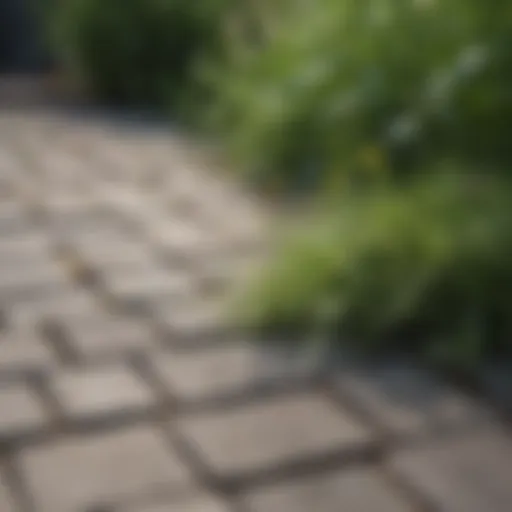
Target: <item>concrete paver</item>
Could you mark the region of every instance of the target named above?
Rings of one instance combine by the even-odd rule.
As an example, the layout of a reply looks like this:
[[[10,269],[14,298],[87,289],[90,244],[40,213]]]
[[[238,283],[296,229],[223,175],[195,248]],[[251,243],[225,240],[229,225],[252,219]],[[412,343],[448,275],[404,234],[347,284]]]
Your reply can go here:
[[[63,440],[55,444],[25,450],[19,457],[19,464],[38,512],[80,512],[141,494],[159,492],[163,489],[188,485],[189,477],[186,469],[164,440],[163,436],[149,427],[138,427],[111,433]]]
[[[400,436],[418,434],[434,429],[451,428],[483,422],[489,417],[482,409],[477,407],[467,396],[440,383],[433,377],[418,369],[404,363],[393,362],[345,369],[335,379],[335,384],[340,395],[347,397],[378,424],[389,432]]]
[[[392,465],[401,477],[438,510],[445,512],[509,512],[512,502],[512,474],[511,470],[512,445],[509,439],[498,432],[492,430],[487,432],[436,443],[420,448],[397,453],[392,460]]]
[[[32,390],[22,383],[10,383],[1,387],[0,392],[0,440],[6,442],[16,441],[25,439],[39,433],[48,428],[49,419],[46,412],[41,402]]]
[[[77,423],[86,425],[92,422],[115,420],[120,417],[124,418],[146,412],[155,406],[156,400],[148,386],[129,368],[125,365],[118,364],[105,366],[95,369],[87,369],[71,370],[57,374],[52,383],[54,391],[67,418]]]
[[[318,460],[339,453],[351,453],[366,450],[373,440],[371,432],[350,415],[334,408],[331,403],[314,393],[301,393],[293,396],[274,398],[259,404],[246,406],[234,410],[195,414],[179,419],[177,426],[181,435],[197,452],[199,457],[204,461],[211,473],[222,478],[235,478],[239,475],[254,474],[299,464],[309,459]]]
[[[370,511],[387,512],[411,512],[415,509],[388,483],[374,470],[347,470],[347,471],[318,475],[312,478],[305,478],[282,485],[276,485],[254,491],[245,496],[243,501],[247,508],[248,512],[309,512],[313,511],[322,512],[366,512]]]

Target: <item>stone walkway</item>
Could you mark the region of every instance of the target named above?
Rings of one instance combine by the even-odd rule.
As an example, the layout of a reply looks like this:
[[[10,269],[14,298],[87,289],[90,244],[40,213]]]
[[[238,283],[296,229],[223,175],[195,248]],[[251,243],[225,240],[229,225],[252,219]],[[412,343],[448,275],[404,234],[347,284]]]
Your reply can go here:
[[[233,278],[242,278],[258,261],[264,246],[265,219],[258,207],[193,160],[178,139],[155,132],[117,128],[97,121],[12,112],[0,115],[0,512],[435,512],[510,512],[512,508],[512,445],[506,429],[492,413],[474,400],[401,362],[369,366],[343,360],[328,366],[312,353],[291,353],[283,349],[252,345],[221,322],[221,299]]]

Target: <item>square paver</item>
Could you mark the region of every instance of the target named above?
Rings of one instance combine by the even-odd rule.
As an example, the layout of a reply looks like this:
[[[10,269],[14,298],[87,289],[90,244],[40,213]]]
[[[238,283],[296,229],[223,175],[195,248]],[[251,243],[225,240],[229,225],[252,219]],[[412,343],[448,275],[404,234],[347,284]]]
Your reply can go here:
[[[310,379],[318,373],[320,366],[313,355],[290,351],[286,352],[261,345],[239,342],[207,347],[200,350],[157,353],[151,360],[156,373],[165,384],[170,393],[180,402],[187,404],[196,404],[240,396],[250,393],[291,386]]]
[[[164,300],[175,299],[189,294],[194,285],[193,280],[190,275],[170,271],[164,268],[149,264],[130,269],[116,269],[112,268],[102,274],[102,279],[107,293],[122,304],[131,307],[138,307]]]
[[[55,262],[49,261],[41,261],[36,264],[7,269],[8,268],[0,269],[0,297],[5,300],[13,299],[14,300],[28,298],[40,297],[46,294],[51,294],[65,287],[69,282],[64,268],[59,267]]]
[[[52,294],[49,293],[43,296],[27,297],[17,301],[10,301],[11,307],[9,315],[14,325],[29,326],[33,326],[40,325],[42,321],[56,316],[63,317],[68,315],[91,314],[98,311],[100,306],[98,298],[89,291],[81,288],[70,285],[55,290]]]
[[[363,366],[356,364],[344,368],[335,379],[335,387],[342,397],[348,398],[377,424],[389,432],[401,435],[423,433],[440,428],[452,428],[480,423],[487,420],[489,416],[466,396],[445,385],[419,369],[403,363],[395,362]]]
[[[231,512],[233,509],[222,499],[209,493],[202,491],[192,491],[168,501],[129,509],[125,511],[128,512],[179,512],[183,511],[192,512]],[[126,512],[122,510],[121,512]]]
[[[35,333],[28,330],[18,331],[7,330],[4,332],[0,333],[0,376],[46,372],[54,366],[55,362],[53,354],[42,338]]]
[[[445,512],[510,512],[512,502],[512,445],[510,439],[500,431],[490,430],[489,431],[470,436],[462,436],[420,448],[399,452],[392,458],[391,465],[401,479],[406,482],[426,499],[435,509]]]
[[[0,205],[0,233],[3,235],[11,235],[21,233],[27,229],[29,225],[29,218],[27,210],[21,203],[13,201],[8,202],[2,202]]]
[[[148,386],[129,367],[119,364],[92,369],[84,369],[59,373],[52,381],[52,387],[67,418],[73,421],[86,424],[90,422],[115,420],[121,418],[126,418],[147,412],[155,405],[155,400]]]
[[[165,491],[177,487],[188,486],[190,478],[188,472],[168,445],[160,433],[148,427],[138,427],[105,434],[71,438],[56,443],[22,451],[19,458],[20,471],[27,484],[28,492],[32,494],[37,512],[80,512],[97,508],[120,501],[130,500],[134,497]]]
[[[210,338],[225,334],[231,327],[228,322],[224,304],[220,301],[191,295],[183,300],[171,302],[167,301],[155,305],[154,316],[155,320],[167,337],[170,344],[179,346],[183,344],[186,346],[196,342],[202,343]]]
[[[222,411],[194,414],[178,419],[176,426],[183,438],[194,448],[209,470],[217,476],[226,478],[243,476],[290,466],[298,463],[314,461],[325,457],[352,454],[367,449],[373,440],[370,432],[355,419],[344,412],[336,409],[328,400],[315,393],[303,393],[291,396],[276,397],[263,403]]]
[[[11,493],[4,478],[0,473],[0,510],[3,512],[16,512],[14,501]]]
[[[74,315],[60,319],[61,334],[73,350],[84,360],[91,360],[108,359],[140,352],[151,348],[155,342],[155,337],[148,325],[141,321],[121,316],[97,313],[97,314]]]
[[[399,496],[395,490],[386,483],[375,470],[348,470],[334,473],[318,475],[292,482],[260,489],[244,496],[243,501],[248,512],[371,512],[414,512],[415,510]]]
[[[118,271],[121,269],[129,270],[153,263],[157,265],[150,250],[141,243],[129,240],[116,239],[104,240],[100,236],[95,240],[88,240],[84,242],[76,244],[75,249],[80,259],[86,264],[92,268],[107,272],[111,269]]]
[[[39,399],[31,389],[27,387],[23,382],[18,383],[3,384],[0,390],[0,440],[7,442],[22,440],[40,433],[48,427],[48,418],[43,405]]]

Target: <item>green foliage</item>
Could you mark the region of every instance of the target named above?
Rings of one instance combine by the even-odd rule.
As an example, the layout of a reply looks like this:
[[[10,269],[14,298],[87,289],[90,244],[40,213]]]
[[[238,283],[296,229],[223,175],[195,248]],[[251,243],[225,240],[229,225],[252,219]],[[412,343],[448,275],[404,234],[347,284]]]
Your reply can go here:
[[[56,49],[65,65],[102,99],[118,103],[141,104],[165,106],[179,103],[183,93],[192,84],[196,63],[219,50],[220,40],[221,17],[229,0],[208,0],[191,2],[187,0],[67,0],[60,2],[51,15],[51,28]]]
[[[366,0],[355,2],[348,0],[306,0],[295,6],[276,32],[262,44],[246,52],[244,58],[219,73],[216,114],[236,157],[263,182],[278,182],[288,185],[306,180],[307,185],[326,179],[339,179],[340,172],[366,179],[377,173],[395,176],[413,172],[428,161],[447,156],[471,163],[511,163],[512,157],[508,136],[512,127],[512,35],[512,4],[505,0],[482,2],[475,0]],[[381,154],[378,160],[365,158],[369,151]]]
[[[384,188],[345,202],[343,206],[325,212],[297,237],[287,242],[274,262],[255,283],[236,311],[251,325],[268,330],[277,330],[305,335],[341,336],[346,340],[356,340],[358,348],[385,349],[399,348],[419,352],[436,360],[461,366],[474,364],[483,354],[511,351],[512,318],[512,206],[509,200],[512,188],[500,181],[455,175],[448,166],[444,171],[445,176],[431,175],[420,183],[402,188]]]

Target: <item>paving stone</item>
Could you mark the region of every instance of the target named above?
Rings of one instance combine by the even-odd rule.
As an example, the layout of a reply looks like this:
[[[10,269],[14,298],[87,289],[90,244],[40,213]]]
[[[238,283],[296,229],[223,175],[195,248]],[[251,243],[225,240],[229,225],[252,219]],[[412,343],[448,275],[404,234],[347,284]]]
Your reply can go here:
[[[11,299],[10,303],[9,316],[15,325],[21,325],[38,326],[47,318],[55,316],[62,316],[92,313],[97,312],[100,306],[99,302],[93,294],[87,290],[70,286],[65,286],[43,296],[25,297],[21,300],[15,301]]]
[[[335,379],[335,387],[342,397],[347,397],[361,410],[382,428],[398,435],[423,433],[438,428],[453,428],[481,423],[489,419],[488,413],[463,394],[442,383],[419,369],[403,363],[387,363],[362,365],[354,363],[352,366],[344,368]]]
[[[509,437],[494,429],[471,436],[462,436],[413,450],[399,452],[392,458],[391,465],[401,479],[407,483],[434,506],[436,510],[444,512],[507,512],[511,510],[512,498],[512,445]]]
[[[48,237],[41,233],[34,230],[26,233],[8,237],[4,237],[0,239],[0,261],[2,265],[14,262],[20,262],[20,260],[27,260],[28,262],[40,260],[46,258],[50,255],[51,246]]]
[[[194,222],[180,221],[174,221],[162,226],[157,224],[150,228],[150,235],[157,246],[171,258],[176,258],[193,259],[196,254],[202,254],[210,252],[214,246],[215,240],[210,234]]]
[[[123,305],[130,307],[146,306],[157,301],[175,299],[188,294],[193,287],[193,280],[190,276],[180,273],[172,272],[152,266],[148,266],[148,268],[138,268],[135,270],[122,270],[118,272],[111,270],[103,275],[106,290],[112,297]]]
[[[220,498],[204,491],[193,491],[180,496],[163,503],[159,503],[127,509],[126,512],[180,512],[184,511],[191,512],[229,512],[232,510],[226,502]]]
[[[395,490],[387,484],[375,470],[350,470],[305,478],[289,483],[264,488],[248,494],[242,499],[248,512],[325,512],[415,512],[413,508],[399,496]]]
[[[54,366],[55,362],[52,352],[42,339],[34,332],[25,331],[24,333],[8,330],[3,332],[0,331],[0,377],[6,376],[39,372],[47,372]]]
[[[213,336],[214,337],[221,333],[225,334],[231,327],[227,321],[225,307],[221,301],[189,296],[180,301],[162,301],[154,307],[154,318],[160,327],[168,336],[170,343],[179,345],[184,341],[187,345],[192,341],[203,341]]]
[[[128,417],[148,411],[155,405],[156,401],[147,385],[132,371],[128,367],[118,364],[94,369],[85,369],[63,372],[56,375],[52,382],[52,387],[67,417],[73,421],[84,423],[109,420]]]
[[[149,427],[144,426],[103,434],[90,435],[63,440],[53,444],[23,450],[19,458],[19,464],[22,475],[27,483],[28,490],[34,498],[35,508],[38,512],[79,512],[99,509],[110,504],[142,495],[148,495],[177,487],[188,486],[190,478],[188,472],[160,434]]]
[[[174,397],[184,404],[199,403],[246,395],[247,394],[295,384],[308,380],[319,372],[320,366],[315,354],[287,351],[281,351],[260,345],[245,343],[240,340],[236,342],[210,347],[195,351],[160,353],[155,354],[151,360],[156,372]]]
[[[14,383],[7,385],[3,384],[0,390],[0,440],[8,442],[25,438],[41,432],[48,426],[48,420],[44,409],[41,403],[32,391],[24,383]]]
[[[217,476],[229,478],[243,476],[267,470],[279,469],[293,464],[325,457],[349,453],[353,455],[358,450],[367,448],[372,441],[372,434],[354,419],[345,413],[336,409],[332,404],[321,396],[313,393],[305,393],[292,396],[275,398],[259,404],[223,411],[195,414],[183,417],[177,421],[177,428],[185,440],[193,446],[210,471]]]
[[[86,360],[108,359],[135,353],[149,349],[155,344],[155,337],[148,325],[141,321],[121,316],[95,313],[96,314],[73,315],[57,320],[63,337],[80,357]]]
[[[42,262],[34,266],[22,266],[15,269],[0,269],[0,299],[5,300],[10,299],[17,300],[29,297],[41,296],[58,290],[68,285],[69,281],[63,269],[53,262]]]
[[[0,473],[0,510],[3,512],[15,512],[16,510],[14,501],[11,493],[8,487],[7,483]]]
[[[0,233],[3,235],[8,235],[25,232],[29,225],[29,217],[26,208],[20,203],[13,201],[0,203]]]
[[[142,244],[131,240],[114,239],[106,240],[100,236],[95,240],[86,240],[85,243],[77,244],[76,249],[81,260],[92,267],[104,270],[121,268],[128,270],[146,265],[146,267],[151,264],[158,265],[149,249]]]

